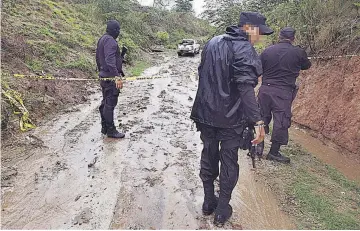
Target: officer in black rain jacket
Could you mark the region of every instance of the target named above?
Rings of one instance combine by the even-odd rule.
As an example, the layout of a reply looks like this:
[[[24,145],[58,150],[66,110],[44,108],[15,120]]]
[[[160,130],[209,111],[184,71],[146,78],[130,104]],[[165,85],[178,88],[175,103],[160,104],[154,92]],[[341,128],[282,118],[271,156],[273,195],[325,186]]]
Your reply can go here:
[[[208,41],[203,50],[200,65],[198,69],[199,77],[199,84],[191,115],[191,119],[195,121],[204,145],[201,156],[201,163],[200,177],[203,182],[204,192],[204,201],[202,209],[205,215],[210,215],[215,211],[214,225],[222,226],[230,217],[233,210],[229,204],[232,192],[237,182],[239,173],[238,156],[238,150],[240,146],[242,132],[244,128],[244,117],[248,123],[255,125],[256,137],[252,142],[256,144],[262,142],[265,134],[259,108],[255,97],[254,88],[258,82],[258,78],[262,73],[261,61],[252,44],[258,41],[261,35],[268,35],[274,32],[265,25],[266,18],[259,13],[251,12],[242,12],[240,16],[240,22],[238,26],[231,26],[226,29],[226,33],[215,37]],[[214,196],[214,180],[219,176],[220,182],[220,192],[219,199]],[[219,174],[219,161],[221,165]]]

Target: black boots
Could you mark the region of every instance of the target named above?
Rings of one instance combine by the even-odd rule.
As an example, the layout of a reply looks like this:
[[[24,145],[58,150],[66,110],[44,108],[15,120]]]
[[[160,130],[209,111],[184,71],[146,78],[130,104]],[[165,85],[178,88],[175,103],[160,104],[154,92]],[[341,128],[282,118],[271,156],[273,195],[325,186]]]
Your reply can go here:
[[[125,134],[123,133],[118,132],[115,126],[113,125],[108,126],[106,127],[106,131],[107,137],[112,138],[124,138],[125,136]]]
[[[271,160],[276,161],[282,163],[288,163],[286,164],[290,163],[290,158],[284,156],[279,152],[278,152],[274,154],[273,153],[269,153],[266,158],[267,160]]]
[[[231,216],[233,211],[231,206],[228,203],[227,206],[223,209],[221,209],[217,208],[215,212],[214,223],[217,227],[222,227],[225,223]]]
[[[115,125],[113,124],[108,124],[104,121],[102,121],[101,124],[102,125],[101,132],[102,134],[106,135],[111,138],[124,138],[125,136],[125,134],[117,131]]]
[[[103,120],[101,123],[102,126],[101,131],[102,134],[106,135],[107,131],[107,126],[105,122]]]
[[[207,216],[212,214],[215,210],[218,204],[218,199],[214,194],[214,186],[213,181],[205,181],[207,182],[203,182],[204,192],[204,202],[202,206],[202,212],[204,213],[202,214]]]
[[[203,215],[208,216],[212,214],[215,210],[218,204],[218,198],[214,196],[212,197],[214,198],[206,198],[205,197],[204,202],[202,206],[202,209]]]
[[[202,208],[203,215],[207,215],[206,216],[210,215],[214,212],[215,212],[214,223],[216,226],[220,227],[224,225],[227,220],[231,217],[232,213],[232,208],[229,204],[230,198],[225,199],[227,198],[218,199],[214,194],[214,186],[213,181],[205,181],[207,182],[203,182],[205,198],[204,196],[204,202]]]
[[[284,156],[279,152],[280,148],[280,144],[273,142],[271,146],[271,147],[270,151],[266,158],[267,160],[271,160],[276,161],[282,163],[290,163],[290,158]]]

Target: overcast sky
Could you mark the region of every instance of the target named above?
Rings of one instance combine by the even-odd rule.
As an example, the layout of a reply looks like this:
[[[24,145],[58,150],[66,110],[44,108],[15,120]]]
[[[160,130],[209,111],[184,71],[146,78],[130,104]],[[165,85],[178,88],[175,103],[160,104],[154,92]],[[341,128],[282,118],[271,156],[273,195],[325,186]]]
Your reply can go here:
[[[204,0],[194,0],[193,5],[194,10],[197,16],[203,11]],[[141,5],[152,6],[153,2],[153,0],[138,0],[138,1]]]

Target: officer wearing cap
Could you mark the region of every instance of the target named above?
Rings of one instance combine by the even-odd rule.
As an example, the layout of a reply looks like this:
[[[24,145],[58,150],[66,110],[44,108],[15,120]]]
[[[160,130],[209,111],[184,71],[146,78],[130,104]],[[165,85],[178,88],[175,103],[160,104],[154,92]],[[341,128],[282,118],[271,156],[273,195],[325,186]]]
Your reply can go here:
[[[296,31],[290,27],[286,27],[280,30],[279,43],[269,47],[260,55],[263,69],[262,84],[259,90],[258,99],[265,125],[265,132],[269,132],[268,126],[273,118],[273,127],[271,141],[272,142],[270,151],[267,156],[267,160],[272,160],[284,163],[290,163],[290,159],[287,157],[282,155],[279,150],[281,145],[287,145],[289,137],[288,130],[291,124],[291,109],[292,103],[296,95],[298,88],[296,84],[296,80],[301,70],[305,70],[311,68],[311,63],[309,60],[305,51],[299,47],[293,45]]]
[[[100,113],[101,117],[101,123],[102,127],[101,132],[109,137],[114,138],[121,138],[125,137],[125,134],[118,132],[115,126],[114,121],[114,110],[116,105],[118,101],[119,91],[123,86],[121,78],[124,74],[122,68],[122,59],[119,46],[116,40],[120,33],[120,23],[115,20],[111,20],[107,22],[106,33],[100,38],[97,44],[96,55],[96,61],[99,72],[99,78],[115,78],[115,81],[111,80],[104,80],[100,82],[102,90],[103,99],[99,108]]]
[[[274,31],[265,25],[266,19],[263,15],[253,12],[241,12],[239,25],[226,28],[226,33],[215,37],[207,42],[203,50],[200,65],[198,69],[199,77],[199,84],[191,115],[191,119],[195,122],[203,143],[200,166],[200,177],[203,183],[204,193],[204,199],[202,210],[204,215],[209,215],[215,212],[214,225],[221,226],[232,216],[232,208],[229,204],[232,192],[237,182],[239,176],[238,153],[244,128],[248,124],[255,126],[256,138],[252,141],[255,145],[263,141],[265,133],[259,107],[255,97],[254,88],[258,82],[258,78],[262,73],[261,61],[253,46],[259,39],[261,35],[270,35]],[[220,193],[218,199],[214,193],[214,180],[219,176],[220,182]],[[219,162],[221,166],[219,172]]]

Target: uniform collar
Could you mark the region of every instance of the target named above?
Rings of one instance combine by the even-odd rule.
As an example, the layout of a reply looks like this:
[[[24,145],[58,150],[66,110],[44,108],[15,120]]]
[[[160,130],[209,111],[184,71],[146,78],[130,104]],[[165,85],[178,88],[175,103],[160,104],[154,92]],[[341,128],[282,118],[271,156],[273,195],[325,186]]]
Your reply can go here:
[[[291,41],[287,40],[282,40],[278,42],[281,43],[287,43],[292,45]]]

